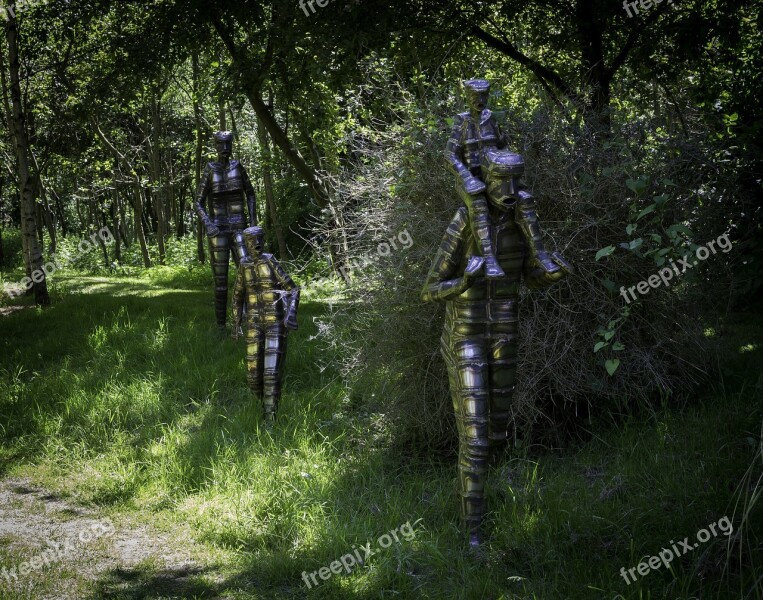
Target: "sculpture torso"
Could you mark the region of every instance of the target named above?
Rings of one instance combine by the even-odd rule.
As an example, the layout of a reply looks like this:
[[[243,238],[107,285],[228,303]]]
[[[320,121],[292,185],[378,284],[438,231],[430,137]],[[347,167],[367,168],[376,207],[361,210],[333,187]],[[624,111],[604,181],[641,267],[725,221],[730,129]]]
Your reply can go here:
[[[458,133],[458,138],[449,140],[449,145],[451,149],[463,162],[475,177],[480,175],[480,150],[487,147],[504,148],[506,143],[493,114],[489,109],[483,109],[478,123],[469,111],[457,115]]]
[[[227,164],[216,162],[208,163],[206,175],[207,179],[206,183],[209,188],[208,202],[209,204],[208,213],[211,220],[216,226],[225,225],[243,228],[246,224],[245,209],[245,200],[244,173],[242,165],[236,160],[230,160]]]
[[[248,321],[249,325],[264,328],[282,324],[285,316],[283,294],[285,290],[279,279],[276,266],[271,254],[261,254],[260,256],[249,261],[243,261],[240,265],[240,274],[244,279]]]
[[[491,214],[490,233],[496,249],[496,259],[507,276],[499,280],[488,280],[481,276],[476,278],[473,284],[461,294],[446,302],[446,321],[460,333],[469,333],[472,329],[471,325],[483,326],[489,323],[503,323],[516,320],[516,305],[521,277],[521,270],[525,255],[525,244],[521,233],[514,220],[514,211]],[[461,223],[461,241],[456,272],[463,273],[469,256],[477,254],[477,244],[468,225],[468,212],[463,207],[458,210],[456,218]]]

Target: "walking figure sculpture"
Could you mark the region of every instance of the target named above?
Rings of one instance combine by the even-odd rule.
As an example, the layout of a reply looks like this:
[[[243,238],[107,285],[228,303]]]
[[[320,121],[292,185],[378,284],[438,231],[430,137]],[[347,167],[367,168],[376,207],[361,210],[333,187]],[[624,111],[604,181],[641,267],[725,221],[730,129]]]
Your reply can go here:
[[[484,259],[484,272],[487,279],[497,279],[503,277],[504,273],[496,260],[493,245],[489,235],[488,207],[484,197],[485,185],[481,172],[481,154],[490,149],[502,149],[507,147],[509,141],[487,106],[490,88],[490,84],[487,80],[473,79],[462,82],[465,99],[469,110],[459,114],[455,118],[451,133],[446,146],[445,155],[448,167],[461,180],[456,184],[468,210],[472,232],[478,244],[478,251]]]
[[[483,522],[486,511],[484,485],[489,456],[504,446],[507,441],[517,362],[518,324],[517,306],[520,282],[523,278],[530,289],[552,285],[573,270],[560,254],[547,252],[543,243],[532,195],[518,183],[525,166],[522,157],[509,151],[492,148],[484,151],[481,158],[482,172],[486,186],[485,194],[476,197],[485,201],[487,208],[487,232],[495,244],[496,259],[505,274],[501,279],[488,278],[481,270],[485,258],[480,255],[480,239],[475,235],[466,206],[459,208],[448,227],[431,267],[421,296],[424,301],[446,301],[446,314],[440,349],[446,363],[459,437],[459,475],[463,517],[473,546],[479,545],[483,538]]]
[[[214,134],[215,143],[218,154],[218,161],[207,163],[198,187],[194,207],[205,228],[209,240],[210,260],[215,286],[215,311],[218,328],[224,329],[226,324],[227,308],[229,263],[232,255],[237,264],[243,254],[243,243],[239,233],[248,225],[253,226],[257,224],[255,192],[246,170],[240,162],[231,158],[233,137],[231,132],[219,131]],[[245,208],[245,200],[248,212]]]
[[[266,421],[270,423],[274,420],[280,398],[286,353],[287,329],[297,329],[297,314],[300,296],[300,290],[272,254],[264,253],[264,231],[255,225],[242,231],[245,254],[240,262],[232,297],[233,326],[232,337],[237,340],[240,335],[244,307],[246,303],[246,355],[248,384],[255,396],[262,399]]]

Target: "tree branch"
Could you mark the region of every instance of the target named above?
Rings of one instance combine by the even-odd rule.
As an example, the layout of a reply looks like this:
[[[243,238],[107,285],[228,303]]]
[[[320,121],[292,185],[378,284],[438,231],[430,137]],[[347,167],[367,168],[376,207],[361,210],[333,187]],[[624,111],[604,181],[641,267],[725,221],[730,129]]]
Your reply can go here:
[[[506,55],[527,68],[539,79],[557,89],[569,99],[574,101],[578,100],[578,94],[560,75],[519,51],[515,46],[507,41],[498,38],[483,29],[478,25],[471,25],[470,30],[471,34],[496,50]]]
[[[650,13],[647,17],[639,22],[638,26],[632,29],[625,43],[620,51],[614,59],[610,66],[605,69],[604,78],[607,83],[611,81],[615,74],[623,65],[627,59],[630,52],[637,44],[641,35],[646,29],[650,25],[656,21],[668,8],[670,4],[666,2]]]

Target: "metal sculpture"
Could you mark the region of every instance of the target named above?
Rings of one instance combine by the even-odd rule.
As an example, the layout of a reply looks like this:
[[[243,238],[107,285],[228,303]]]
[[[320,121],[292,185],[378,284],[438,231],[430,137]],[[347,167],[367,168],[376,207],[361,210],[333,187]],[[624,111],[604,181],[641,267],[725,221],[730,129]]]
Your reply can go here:
[[[264,231],[259,227],[249,227],[243,231],[244,256],[240,262],[232,297],[233,327],[232,336],[235,340],[241,335],[242,317],[246,305],[246,353],[248,386],[257,397],[262,399],[266,421],[274,421],[280,398],[286,352],[287,333],[289,329],[297,329],[297,314],[300,296],[300,290],[272,254],[264,253]]]
[[[508,140],[492,113],[487,107],[491,83],[482,79],[473,79],[462,82],[465,99],[469,110],[459,114],[455,117],[451,133],[446,146],[445,156],[448,167],[459,179],[457,186],[467,208],[473,234],[478,243],[478,251],[484,259],[484,269],[487,279],[497,279],[503,277],[504,273],[496,260],[492,241],[489,236],[488,228],[488,207],[484,198],[485,184],[481,172],[481,154],[489,149],[502,149],[507,147]]]
[[[240,232],[248,225],[253,226],[257,224],[255,192],[245,168],[239,161],[231,158],[232,152],[233,134],[227,131],[219,131],[214,134],[215,143],[218,154],[218,161],[207,163],[199,184],[194,205],[195,210],[205,227],[209,240],[210,260],[215,286],[215,309],[217,325],[223,330],[226,324],[228,287],[228,273],[231,254],[237,263],[243,254]]]
[[[499,279],[489,277],[481,270],[486,258],[480,255],[482,241],[471,227],[469,209],[460,207],[448,227],[431,267],[421,296],[423,301],[446,301],[446,314],[441,343],[441,351],[446,363],[459,437],[459,475],[463,516],[473,545],[479,545],[483,538],[483,522],[486,510],[484,486],[489,456],[506,444],[516,375],[518,332],[517,307],[520,283],[523,277],[528,287],[537,288],[553,284],[572,271],[572,266],[557,252],[549,254],[543,245],[533,197],[518,181],[525,168],[521,155],[489,147],[480,154],[481,174],[486,185],[485,193],[476,197],[483,200],[487,208],[486,232],[495,243],[496,260],[505,275]]]

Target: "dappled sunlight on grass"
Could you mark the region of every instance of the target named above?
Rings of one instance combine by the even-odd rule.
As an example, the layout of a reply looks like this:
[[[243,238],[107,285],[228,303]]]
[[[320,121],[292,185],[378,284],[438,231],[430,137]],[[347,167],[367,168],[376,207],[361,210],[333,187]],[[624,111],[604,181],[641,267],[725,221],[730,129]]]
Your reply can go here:
[[[285,387],[277,424],[270,430],[263,424],[261,407],[246,387],[244,345],[217,335],[210,290],[167,270],[164,289],[157,279],[81,277],[48,311],[25,311],[0,320],[4,352],[0,364],[0,466],[46,479],[49,485],[86,503],[190,524],[198,539],[217,551],[229,552],[231,576],[220,583],[220,590],[235,590],[257,581],[258,589],[275,590],[284,598],[303,598],[307,592],[300,574],[314,571],[408,521],[417,523],[415,539],[384,549],[350,574],[335,575],[308,593],[327,600],[379,596],[392,588],[409,598],[429,589],[432,598],[446,598],[456,588],[464,597],[576,598],[576,590],[594,587],[612,597],[671,586],[672,573],[657,573],[626,590],[617,572],[677,535],[686,535],[729,509],[729,487],[748,467],[755,448],[738,440],[755,437],[760,416],[745,399],[749,385],[677,416],[666,412],[603,434],[577,449],[533,455],[521,447],[509,450],[503,461],[491,468],[487,487],[491,536],[484,563],[468,555],[460,531],[455,458],[428,455],[396,446],[381,398],[378,413],[355,412],[350,396],[324,347],[316,321],[325,316],[329,306],[319,293],[306,294],[300,309],[300,328],[289,336]],[[682,585],[691,585],[696,563],[686,561],[676,573]],[[758,359],[757,345],[753,347],[736,358],[741,361]]]

